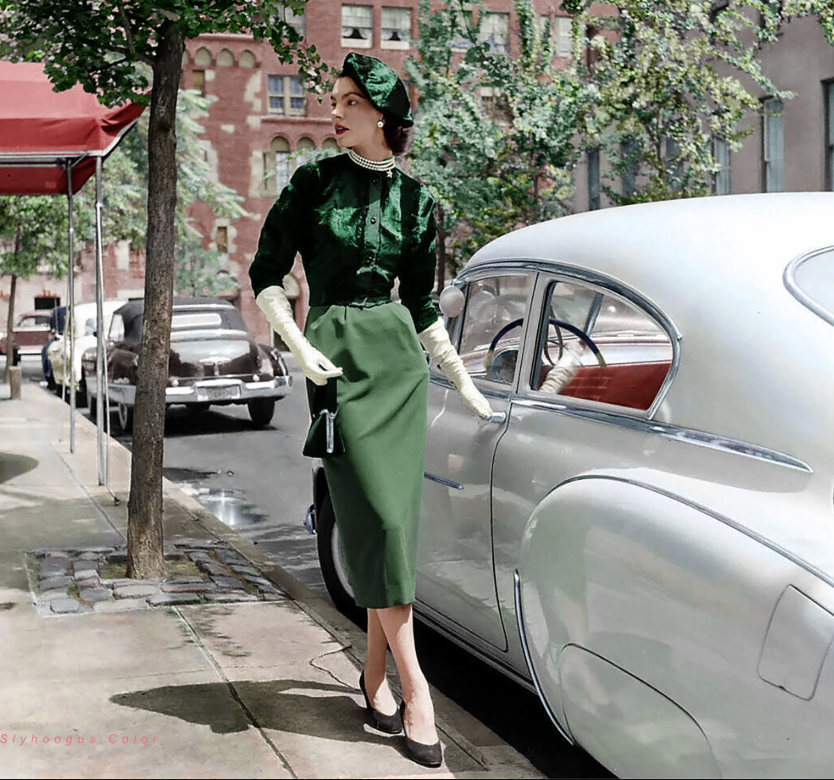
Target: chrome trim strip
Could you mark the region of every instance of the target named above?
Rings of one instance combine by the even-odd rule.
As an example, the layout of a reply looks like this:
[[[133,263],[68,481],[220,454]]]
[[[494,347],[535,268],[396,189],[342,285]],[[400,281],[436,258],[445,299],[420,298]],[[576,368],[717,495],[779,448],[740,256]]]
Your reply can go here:
[[[551,493],[559,487],[573,482],[591,479],[598,479],[618,482],[646,489],[694,509],[731,528],[787,559],[795,565],[816,577],[830,586],[834,588],[834,577],[805,560],[791,551],[743,525],[702,505],[659,487],[631,479],[605,475],[583,475],[568,479],[553,488]]]
[[[801,265],[819,255],[834,251],[834,246],[828,246],[794,258],[785,269],[783,276],[784,285],[797,300],[828,323],[834,326],[834,314],[820,305],[800,287],[796,280],[796,273]]]
[[[424,472],[424,478],[442,485],[458,490],[464,490],[464,486],[461,484],[445,478],[432,474],[428,472]]]
[[[558,721],[545,698],[533,665],[523,624],[523,616],[520,591],[521,587],[519,571],[515,570],[513,575],[514,581],[514,599],[518,629],[523,653],[526,664],[537,694],[548,716],[560,734],[573,746],[575,743]]]
[[[617,426],[648,435],[657,435],[670,440],[705,447],[719,451],[743,456],[808,473],[813,474],[815,470],[806,463],[792,456],[765,447],[734,439],[713,434],[614,412],[570,406],[560,403],[551,403],[524,398],[512,400],[514,405],[560,413],[573,417]]]

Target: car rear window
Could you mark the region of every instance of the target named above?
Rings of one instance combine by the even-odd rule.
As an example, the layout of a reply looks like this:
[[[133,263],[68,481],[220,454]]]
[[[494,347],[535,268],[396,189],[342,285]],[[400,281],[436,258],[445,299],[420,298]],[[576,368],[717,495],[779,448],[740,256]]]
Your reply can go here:
[[[209,328],[218,328],[223,327],[223,321],[220,312],[201,312],[179,313],[174,312],[172,319],[172,330],[179,330]]]

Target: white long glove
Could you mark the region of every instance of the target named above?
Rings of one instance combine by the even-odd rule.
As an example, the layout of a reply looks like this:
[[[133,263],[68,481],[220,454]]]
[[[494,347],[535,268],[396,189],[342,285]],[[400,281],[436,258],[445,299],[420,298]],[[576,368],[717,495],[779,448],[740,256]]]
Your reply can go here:
[[[442,320],[438,319],[434,324],[418,334],[418,338],[425,349],[437,363],[459,393],[464,404],[481,417],[488,420],[494,412],[486,399],[475,386],[462,361],[452,344]]]
[[[545,380],[539,389],[540,392],[545,392],[555,394],[560,393],[570,382],[575,376],[580,366],[580,362],[576,356],[566,349],[562,356],[548,372]]]
[[[342,369],[336,366],[325,356],[311,345],[298,327],[294,319],[291,307],[282,287],[275,285],[262,290],[256,298],[256,303],[266,316],[271,326],[281,337],[299,364],[303,374],[315,384],[322,386],[326,384],[328,379],[342,375]]]

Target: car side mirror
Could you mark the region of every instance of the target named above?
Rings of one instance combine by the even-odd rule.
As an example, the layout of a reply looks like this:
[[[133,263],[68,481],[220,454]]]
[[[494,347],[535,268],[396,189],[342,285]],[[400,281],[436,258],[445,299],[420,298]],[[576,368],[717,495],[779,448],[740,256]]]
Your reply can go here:
[[[465,301],[465,297],[462,291],[456,286],[448,286],[440,293],[439,300],[439,306],[442,313],[451,319],[455,318],[461,313]]]

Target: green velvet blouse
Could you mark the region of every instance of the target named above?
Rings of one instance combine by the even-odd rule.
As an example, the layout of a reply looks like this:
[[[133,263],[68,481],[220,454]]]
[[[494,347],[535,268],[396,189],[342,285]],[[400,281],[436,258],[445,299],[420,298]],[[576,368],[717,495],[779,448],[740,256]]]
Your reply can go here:
[[[258,249],[249,270],[255,296],[271,285],[281,285],[292,267],[296,253],[301,254],[310,292],[309,306],[348,305],[366,307],[389,302],[394,280],[399,277],[399,298],[410,312],[418,334],[437,321],[438,315],[432,301],[436,260],[434,244],[436,233],[433,198],[425,187],[396,167],[389,173],[368,170],[357,165],[345,153],[301,166],[295,173],[269,212],[262,228]]]

